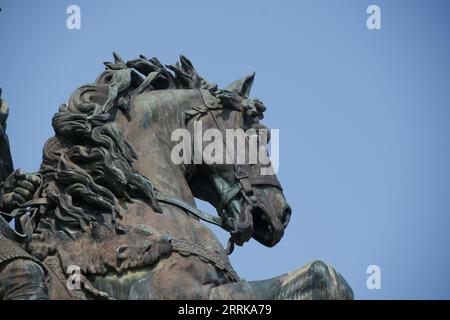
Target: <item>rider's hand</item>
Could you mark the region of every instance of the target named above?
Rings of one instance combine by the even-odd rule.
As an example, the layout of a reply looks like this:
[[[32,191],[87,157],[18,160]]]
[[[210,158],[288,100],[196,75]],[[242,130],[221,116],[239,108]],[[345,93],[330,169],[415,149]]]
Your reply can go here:
[[[11,211],[17,208],[21,205],[32,199],[34,194],[37,190],[41,182],[40,176],[35,174],[26,174],[23,170],[19,169],[11,174],[6,180],[4,184],[3,209]]]

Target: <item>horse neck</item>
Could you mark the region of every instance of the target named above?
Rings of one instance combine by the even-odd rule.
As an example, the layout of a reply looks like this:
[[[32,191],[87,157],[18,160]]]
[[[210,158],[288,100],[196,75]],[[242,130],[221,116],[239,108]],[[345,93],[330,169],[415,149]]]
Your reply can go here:
[[[119,112],[116,118],[117,124],[131,144],[137,155],[137,160],[133,163],[133,167],[141,174],[147,177],[158,191],[165,195],[179,198],[191,203],[195,204],[193,195],[191,191],[185,176],[185,169],[182,167],[173,163],[170,156],[172,148],[174,144],[171,140],[171,135],[174,130],[184,126],[183,119],[183,112],[190,106],[183,104],[182,91],[188,90],[167,90],[167,92],[162,91],[145,93],[133,98],[129,118]]]

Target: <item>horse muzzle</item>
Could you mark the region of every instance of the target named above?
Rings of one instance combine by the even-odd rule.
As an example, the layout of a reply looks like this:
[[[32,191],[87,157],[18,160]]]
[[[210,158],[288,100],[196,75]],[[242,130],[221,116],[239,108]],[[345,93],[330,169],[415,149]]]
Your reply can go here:
[[[252,211],[253,225],[254,230],[253,233],[253,238],[262,244],[268,247],[272,247],[276,245],[282,238],[284,234],[284,230],[287,225],[288,221],[290,217],[290,208],[287,206],[283,211],[282,217],[281,219],[270,211],[266,209],[263,205],[259,205],[258,207],[254,207]]]

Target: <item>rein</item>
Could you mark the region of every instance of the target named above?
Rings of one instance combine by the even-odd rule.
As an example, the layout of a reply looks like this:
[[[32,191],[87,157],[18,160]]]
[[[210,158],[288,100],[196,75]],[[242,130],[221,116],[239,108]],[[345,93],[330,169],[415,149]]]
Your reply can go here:
[[[217,217],[203,211],[193,206],[189,203],[179,198],[162,195],[158,193],[156,196],[157,201],[163,203],[169,204],[178,207],[204,221],[218,226],[222,227],[221,219]]]

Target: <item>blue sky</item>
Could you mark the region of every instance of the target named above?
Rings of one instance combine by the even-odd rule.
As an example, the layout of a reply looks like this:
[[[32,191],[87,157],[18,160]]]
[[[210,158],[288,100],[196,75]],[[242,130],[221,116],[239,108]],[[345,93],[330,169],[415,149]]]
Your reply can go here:
[[[252,95],[264,101],[267,107],[265,122],[269,127],[280,129],[280,180],[293,210],[293,216],[284,238],[275,248],[265,248],[253,241],[236,251],[231,259],[241,277],[249,280],[268,278],[290,271],[314,259],[321,259],[335,266],[348,281],[359,299],[375,299],[450,298],[450,259],[448,246],[450,242],[450,152],[450,30],[448,19],[449,1],[314,0],[306,1],[103,1],[10,1],[0,0],[0,85],[11,109],[8,130],[15,166],[32,172],[39,168],[44,142],[52,135],[51,116],[78,86],[93,81],[102,70],[102,62],[111,60],[111,51],[116,50],[127,60],[142,54],[158,57],[163,63],[174,63],[180,53],[187,55],[204,78],[223,86],[251,72],[257,71]],[[382,30],[366,29],[366,8],[371,4],[380,5],[382,15]],[[382,273],[381,290],[368,290],[366,268],[373,264],[379,265]],[[71,3],[81,7],[81,30],[68,30],[66,9]],[[227,234],[215,229],[224,243]],[[200,203],[201,208],[214,212],[210,207]]]

